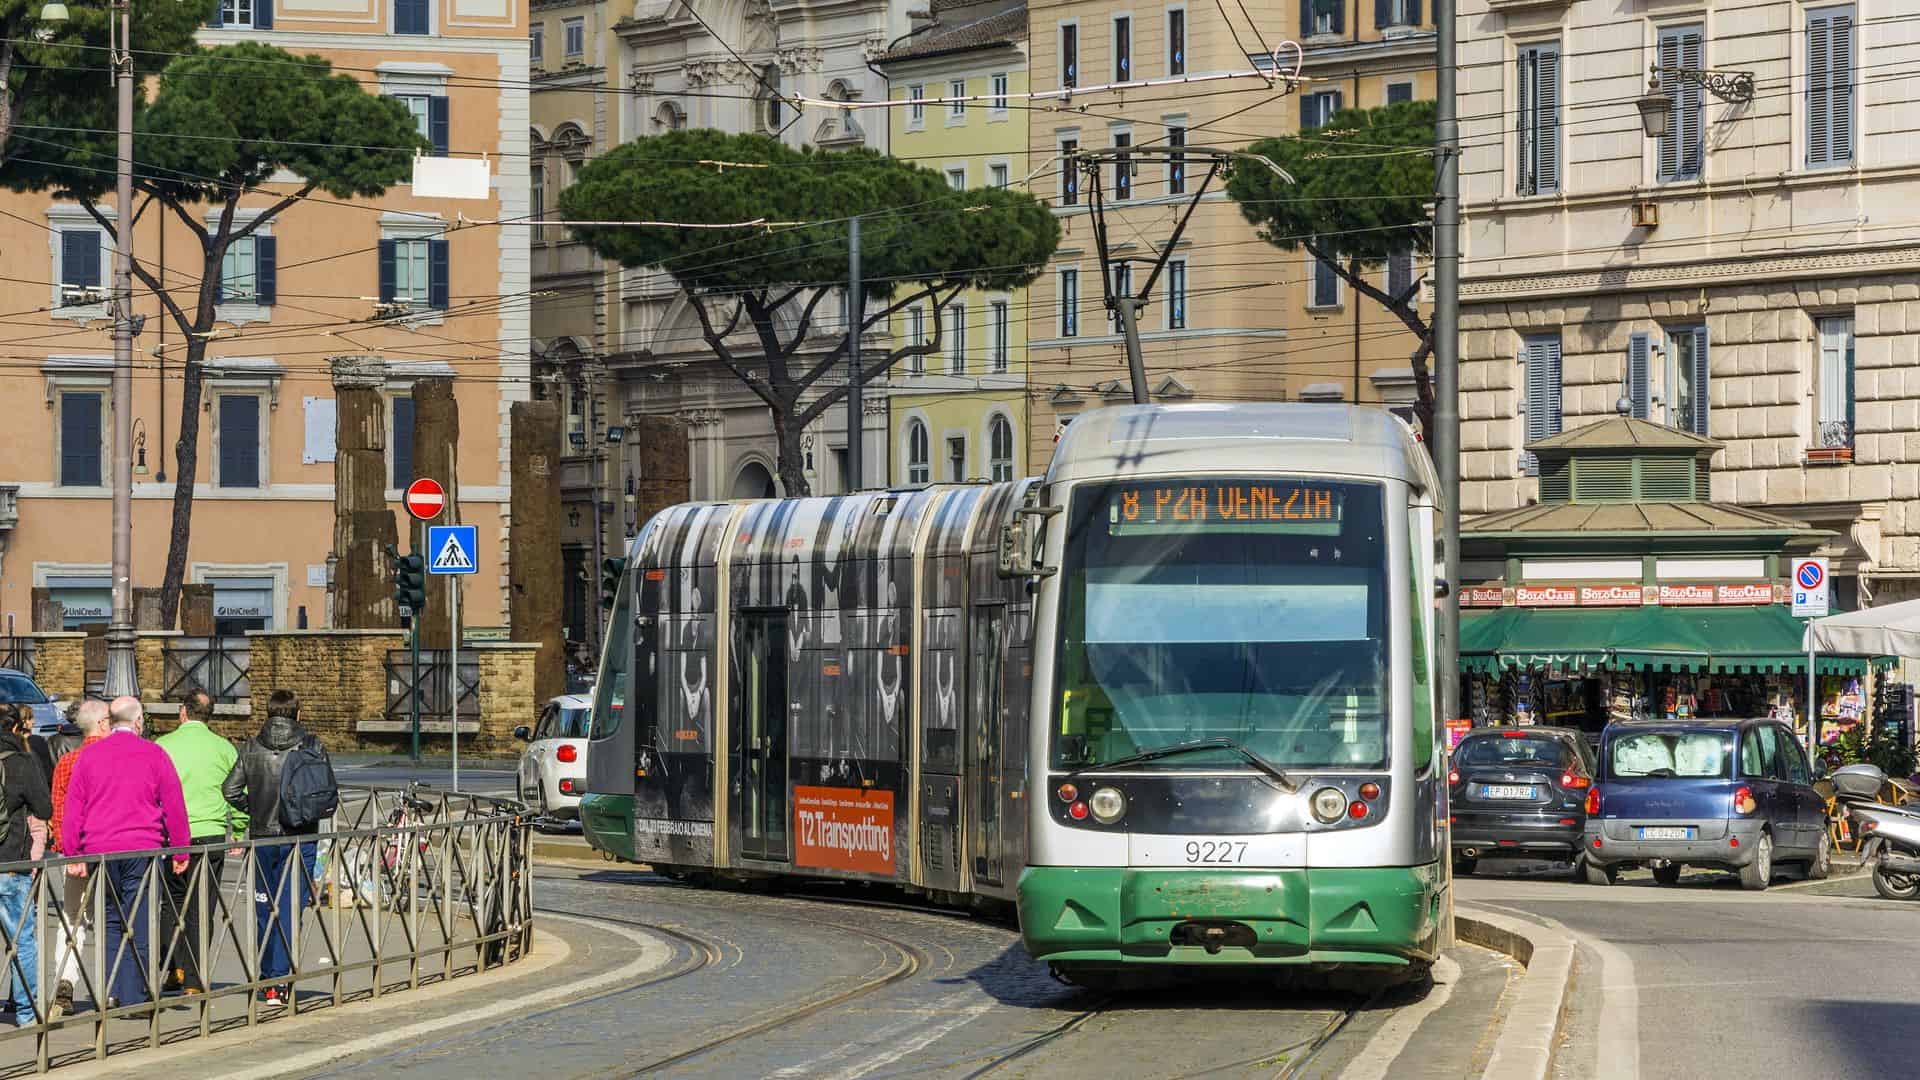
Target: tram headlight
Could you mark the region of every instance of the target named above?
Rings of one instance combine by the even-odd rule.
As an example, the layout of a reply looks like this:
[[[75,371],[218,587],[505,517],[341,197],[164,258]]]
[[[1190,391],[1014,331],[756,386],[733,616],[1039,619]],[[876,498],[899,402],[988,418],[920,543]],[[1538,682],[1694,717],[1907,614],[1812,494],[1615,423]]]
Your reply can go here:
[[[1347,797],[1340,789],[1332,787],[1323,787],[1314,793],[1311,799],[1311,808],[1316,819],[1325,824],[1331,824],[1341,820],[1347,811]]]
[[[1110,825],[1118,821],[1124,816],[1126,809],[1126,800],[1123,794],[1113,787],[1101,787],[1094,792],[1087,803],[1094,819],[1101,824]]]

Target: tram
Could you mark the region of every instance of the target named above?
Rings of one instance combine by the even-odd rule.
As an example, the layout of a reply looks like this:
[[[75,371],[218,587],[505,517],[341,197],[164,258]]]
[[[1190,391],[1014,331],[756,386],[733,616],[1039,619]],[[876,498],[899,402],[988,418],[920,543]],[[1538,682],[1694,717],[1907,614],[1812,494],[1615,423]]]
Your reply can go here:
[[[819,877],[892,883],[950,905],[1015,905],[1027,949],[1063,977],[1094,986],[1158,964],[1425,968],[1450,938],[1444,776],[1432,651],[1438,482],[1423,448],[1391,414],[1344,405],[1123,406],[1086,413],[1067,428],[1045,477],[815,498],[684,504],[657,514],[632,541],[596,684],[583,828],[593,847],[689,880]]]

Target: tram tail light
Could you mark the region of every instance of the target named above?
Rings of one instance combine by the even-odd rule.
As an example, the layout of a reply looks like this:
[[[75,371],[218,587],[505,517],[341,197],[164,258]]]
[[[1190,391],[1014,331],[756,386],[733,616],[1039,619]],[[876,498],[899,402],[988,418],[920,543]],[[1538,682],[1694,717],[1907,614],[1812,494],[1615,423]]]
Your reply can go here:
[[[1073,803],[1078,797],[1078,791],[1076,786],[1070,783],[1063,783],[1057,789],[1057,796],[1063,803]]]
[[[1350,803],[1348,807],[1348,815],[1352,818],[1357,820],[1365,818],[1369,812],[1369,808],[1366,802],[1357,800]]]
[[[1070,804],[1067,811],[1070,817],[1076,821],[1085,820],[1088,816],[1089,811],[1086,802],[1077,801]]]
[[[1750,787],[1742,786],[1735,791],[1733,799],[1733,807],[1736,812],[1743,815],[1753,813],[1757,808],[1757,802]]]
[[[563,743],[556,750],[555,756],[560,763],[572,763],[578,760],[578,749],[571,744]]]
[[[1601,807],[1601,797],[1600,790],[1596,785],[1589,788],[1584,810],[1589,817],[1598,817]]]
[[[1363,800],[1373,800],[1378,798],[1380,794],[1380,789],[1378,785],[1372,782],[1362,783],[1359,789],[1359,794]]]

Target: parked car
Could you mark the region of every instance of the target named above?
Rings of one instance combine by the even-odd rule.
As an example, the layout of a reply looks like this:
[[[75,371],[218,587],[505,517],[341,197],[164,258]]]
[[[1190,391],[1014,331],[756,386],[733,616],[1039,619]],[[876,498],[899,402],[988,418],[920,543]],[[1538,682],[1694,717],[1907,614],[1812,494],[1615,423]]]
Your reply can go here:
[[[1814,787],[1816,776],[1790,727],[1769,719],[1638,721],[1611,724],[1603,735],[1600,773],[1587,801],[1585,876],[1594,884],[1610,884],[1623,866],[1646,865],[1663,885],[1677,882],[1685,865],[1717,867],[1737,872],[1745,889],[1766,889],[1780,863],[1804,863],[1809,877],[1824,878],[1830,869],[1831,852],[1824,799]]]
[[[547,818],[558,820],[578,819],[580,797],[585,791],[586,759],[592,703],[589,695],[571,694],[551,699],[543,709],[538,722],[531,727],[523,725],[513,731],[516,737],[529,742],[518,763],[518,784],[521,800]]]
[[[36,734],[49,735],[57,731],[64,719],[62,708],[45,695],[30,676],[23,672],[12,669],[0,668],[0,702],[29,704],[33,708]]]
[[[1481,856],[1541,856],[1577,861],[1582,850],[1587,796],[1594,775],[1595,755],[1579,731],[1562,728],[1523,726],[1473,729],[1453,750],[1448,774],[1452,848],[1456,873],[1470,874]]]

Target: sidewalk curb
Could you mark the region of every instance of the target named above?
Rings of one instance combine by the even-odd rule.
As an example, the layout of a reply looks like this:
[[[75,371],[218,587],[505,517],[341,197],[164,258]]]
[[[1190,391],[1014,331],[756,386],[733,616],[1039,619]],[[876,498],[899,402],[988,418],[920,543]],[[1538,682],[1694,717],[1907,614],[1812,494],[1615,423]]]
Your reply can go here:
[[[1455,927],[1457,939],[1510,956],[1527,970],[1518,984],[1482,1080],[1542,1080],[1549,1074],[1571,978],[1576,942],[1570,935],[1543,925],[1512,918],[1462,904],[1456,908]]]

